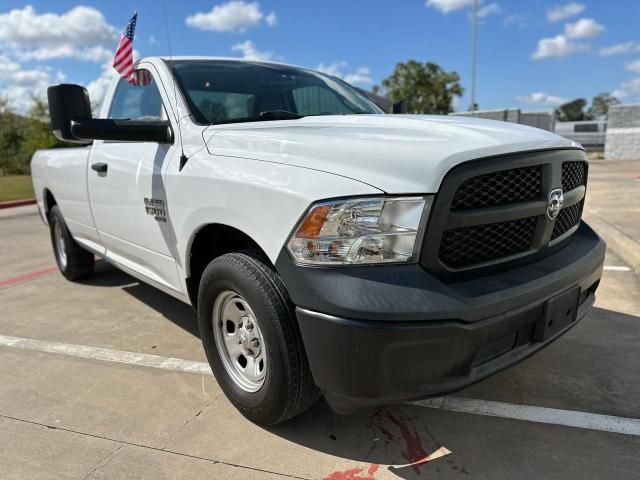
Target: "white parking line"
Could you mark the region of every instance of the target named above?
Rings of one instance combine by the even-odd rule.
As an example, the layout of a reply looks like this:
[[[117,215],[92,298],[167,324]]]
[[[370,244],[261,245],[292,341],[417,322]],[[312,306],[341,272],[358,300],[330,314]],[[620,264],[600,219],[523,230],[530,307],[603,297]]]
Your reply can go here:
[[[594,430],[636,436],[640,436],[640,419],[612,416],[575,411],[513,404],[460,397],[440,397],[440,398],[411,402],[411,405],[474,414]],[[0,346],[65,355],[116,363],[135,365],[179,372],[213,375],[207,363],[103,348],[0,335]]]
[[[631,268],[626,266],[606,266],[605,264],[604,269],[606,271],[621,271],[626,272],[631,271]]]
[[[640,420],[631,418],[597,414],[585,412],[514,404],[461,397],[442,397],[433,399],[412,402],[412,404],[430,408],[489,416],[556,425],[629,435],[640,436]]]
[[[103,348],[69,344],[0,335],[0,346],[4,346],[51,353],[55,353],[110,362],[136,365],[174,371],[212,375],[209,365],[206,363],[146,354],[114,350]]]

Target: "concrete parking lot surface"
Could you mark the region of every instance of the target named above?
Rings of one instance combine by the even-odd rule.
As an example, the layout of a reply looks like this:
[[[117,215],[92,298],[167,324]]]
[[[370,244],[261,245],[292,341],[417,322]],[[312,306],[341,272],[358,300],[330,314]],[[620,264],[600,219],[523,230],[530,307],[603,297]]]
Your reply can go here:
[[[206,360],[198,336],[195,316],[190,307],[99,261],[96,276],[79,283],[69,283],[54,269],[48,234],[32,206],[0,211],[0,478],[58,479],[173,478],[273,479],[280,478],[329,479],[442,478],[540,479],[637,478],[640,467],[640,382],[640,282],[636,272],[610,250],[595,309],[579,325],[544,351],[521,364],[450,397],[449,402],[395,405],[346,416],[334,415],[322,401],[305,414],[281,426],[266,429],[251,424],[233,409],[206,368],[198,370]],[[436,451],[442,446],[452,453],[420,465],[407,465]]]

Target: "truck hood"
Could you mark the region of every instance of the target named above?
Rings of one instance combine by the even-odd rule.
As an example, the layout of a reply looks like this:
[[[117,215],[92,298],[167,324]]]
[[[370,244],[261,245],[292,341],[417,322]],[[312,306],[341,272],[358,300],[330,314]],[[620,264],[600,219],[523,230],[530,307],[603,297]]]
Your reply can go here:
[[[556,148],[581,148],[578,144],[550,132],[512,123],[457,116],[389,115],[308,116],[297,120],[261,122],[210,126],[202,132],[207,149],[211,154],[254,159],[314,169],[354,179],[378,188],[388,193],[433,193],[437,191],[444,176],[451,168],[465,161],[502,154]]]

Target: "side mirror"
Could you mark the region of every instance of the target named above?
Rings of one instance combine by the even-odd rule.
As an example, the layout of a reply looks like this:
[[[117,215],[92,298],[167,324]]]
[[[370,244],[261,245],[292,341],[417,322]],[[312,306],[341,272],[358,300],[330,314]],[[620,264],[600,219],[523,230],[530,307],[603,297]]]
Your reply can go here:
[[[68,142],[86,144],[91,142],[90,140],[77,138],[72,134],[71,127],[72,120],[86,120],[92,118],[90,102],[88,93],[86,89],[78,85],[70,84],[60,84],[48,88],[47,93],[49,110],[53,133],[58,139]]]
[[[103,140],[122,141],[143,142],[166,143],[173,143],[173,133],[169,121],[154,120],[146,121],[136,121],[125,119],[79,119],[71,121],[71,129],[72,135],[76,138],[86,140]]]
[[[392,108],[392,113],[395,114],[406,114],[407,112],[408,102],[405,100],[401,100],[393,103]]]
[[[130,141],[164,143],[173,143],[173,133],[169,122],[160,120],[136,121],[125,119],[92,119],[89,96],[87,90],[82,86],[70,84],[62,84],[49,87],[48,92],[49,108],[53,131],[56,137],[64,141],[76,143],[87,144],[94,140]]]

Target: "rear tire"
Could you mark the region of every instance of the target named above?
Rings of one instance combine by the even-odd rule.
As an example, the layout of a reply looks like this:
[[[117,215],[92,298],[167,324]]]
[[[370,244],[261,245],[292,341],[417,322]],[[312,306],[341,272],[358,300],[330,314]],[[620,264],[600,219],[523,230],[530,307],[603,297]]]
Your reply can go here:
[[[223,255],[213,260],[206,268],[201,279],[198,297],[198,318],[200,333],[206,354],[217,381],[231,403],[248,419],[261,425],[272,425],[283,422],[301,413],[316,402],[320,393],[313,380],[295,316],[295,310],[282,281],[275,271],[256,252],[237,252]]]
[[[93,273],[95,261],[94,254],[81,247],[72,237],[67,227],[61,212],[58,206],[54,205],[49,212],[48,219],[50,228],[51,240],[57,265],[64,277],[71,281],[74,281],[87,276]]]

